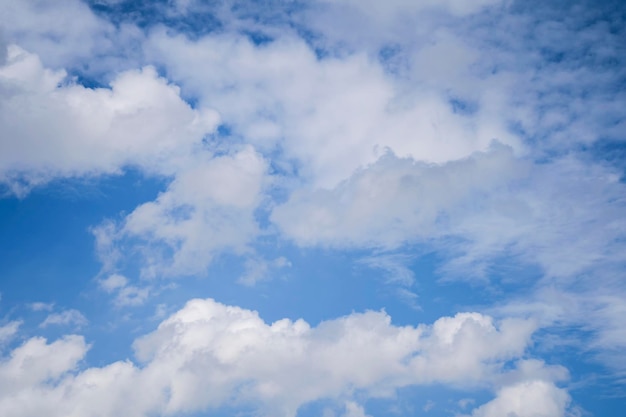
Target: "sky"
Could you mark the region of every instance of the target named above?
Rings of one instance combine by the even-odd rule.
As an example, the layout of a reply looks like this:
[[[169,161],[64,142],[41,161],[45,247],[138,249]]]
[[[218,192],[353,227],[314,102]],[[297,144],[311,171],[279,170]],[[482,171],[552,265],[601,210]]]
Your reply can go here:
[[[619,0],[3,0],[0,4],[0,415],[7,417],[159,417],[164,416],[319,417],[622,417],[626,398],[626,6]]]

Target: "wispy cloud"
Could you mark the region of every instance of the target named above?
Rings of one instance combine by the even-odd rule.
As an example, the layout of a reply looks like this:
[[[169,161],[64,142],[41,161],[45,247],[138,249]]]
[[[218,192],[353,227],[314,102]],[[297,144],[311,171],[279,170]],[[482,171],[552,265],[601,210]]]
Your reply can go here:
[[[67,326],[72,326],[78,328],[85,326],[88,322],[84,315],[77,310],[71,309],[60,312],[49,314],[40,325],[41,328],[45,328],[52,325]]]

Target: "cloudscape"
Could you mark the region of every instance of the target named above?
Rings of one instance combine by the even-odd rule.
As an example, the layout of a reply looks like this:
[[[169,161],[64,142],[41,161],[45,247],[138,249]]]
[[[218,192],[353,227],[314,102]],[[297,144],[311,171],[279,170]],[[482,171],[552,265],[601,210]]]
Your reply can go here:
[[[626,6],[618,0],[3,0],[0,5],[0,417],[163,417],[168,416],[333,417],[622,417],[626,400]]]

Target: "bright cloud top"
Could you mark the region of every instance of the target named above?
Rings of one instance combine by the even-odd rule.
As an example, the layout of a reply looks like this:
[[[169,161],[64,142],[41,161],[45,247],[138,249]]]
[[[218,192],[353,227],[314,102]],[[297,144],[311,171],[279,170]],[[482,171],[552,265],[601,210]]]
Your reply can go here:
[[[393,325],[389,316],[382,312],[357,313],[311,326],[303,320],[280,320],[268,325],[255,312],[207,300],[194,300],[160,324],[156,331],[136,339],[134,347],[140,366],[128,361],[116,362],[101,368],[78,367],[89,347],[81,336],[66,336],[51,343],[41,338],[33,338],[11,351],[0,366],[0,383],[3,387],[0,408],[5,416],[34,416],[43,413],[53,416],[169,415],[217,408],[229,404],[258,404],[265,415],[294,416],[301,405],[323,398],[349,399],[363,390],[371,396],[390,396],[396,388],[412,384],[452,383],[462,386],[487,385],[498,389],[497,398],[474,411],[475,416],[492,416],[494,412],[514,412],[521,416],[563,416],[570,397],[554,383],[568,376],[562,368],[547,366],[536,360],[522,359],[536,323],[526,320],[507,320],[497,323],[490,317],[477,313],[463,313],[437,320],[434,324],[402,327]],[[509,401],[509,396],[518,394],[535,402]],[[504,365],[517,360],[515,369],[507,370]],[[348,413],[353,412],[354,405],[348,405]]]

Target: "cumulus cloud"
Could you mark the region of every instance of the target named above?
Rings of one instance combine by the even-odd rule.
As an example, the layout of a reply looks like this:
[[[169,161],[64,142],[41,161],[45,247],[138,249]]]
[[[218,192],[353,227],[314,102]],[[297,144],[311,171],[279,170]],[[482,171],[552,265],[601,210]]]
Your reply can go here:
[[[526,381],[510,386],[506,386],[499,391],[495,399],[475,410],[472,414],[473,417],[498,417],[503,416],[526,417],[541,417],[564,416],[568,404],[570,399],[566,391],[557,387],[553,383],[539,380],[533,381]]]
[[[285,203],[274,208],[271,218],[283,234],[303,246],[362,247],[393,249],[407,243],[428,243],[448,254],[450,260],[442,271],[457,276],[485,278],[485,271],[498,257],[511,256],[524,263],[540,266],[548,279],[568,282],[582,273],[617,268],[624,264],[623,237],[626,233],[623,217],[626,207],[621,197],[626,190],[616,170],[568,156],[542,164],[515,157],[509,149],[497,146],[489,152],[476,154],[466,159],[437,165],[425,164],[388,155],[331,189],[302,189],[295,191]],[[615,284],[609,273],[606,282]]]
[[[52,71],[43,66],[37,56],[13,45],[9,47],[8,61],[0,70],[0,82],[3,88],[0,97],[3,108],[1,117],[3,153],[0,157],[0,180],[18,195],[23,195],[31,187],[57,178],[119,173],[126,166],[137,166],[153,174],[171,175],[189,154],[190,149],[215,128],[217,121],[216,113],[206,110],[194,110],[180,98],[178,89],[157,75],[153,67],[122,73],[112,83],[110,89],[103,88],[91,89],[72,82],[64,83],[66,74],[62,71]]]
[[[267,165],[263,157],[249,145],[231,154],[197,159],[181,170],[165,191],[160,194],[155,201],[144,203],[136,208],[117,226],[107,222],[95,231],[100,241],[100,255],[105,258],[105,265],[113,265],[119,256],[118,245],[129,245],[139,252],[143,261],[141,275],[145,278],[202,274],[214,256],[228,249],[240,254],[248,251],[248,243],[260,232],[254,213],[263,198],[262,192],[267,184]]]
[[[354,171],[374,162],[389,149],[399,156],[431,162],[443,162],[466,157],[476,151],[486,150],[494,139],[519,149],[519,141],[499,120],[488,117],[472,118],[454,111],[445,95],[427,90],[407,98],[400,93],[401,86],[385,74],[379,62],[362,53],[340,58],[318,59],[304,41],[288,37],[279,39],[269,45],[258,47],[245,38],[232,35],[208,36],[193,42],[182,35],[171,37],[157,30],[150,38],[149,54],[168,68],[173,77],[183,87],[198,96],[201,102],[216,109],[235,132],[262,150],[271,150],[279,146],[287,162],[295,159],[299,174],[316,186],[331,187],[350,176]],[[211,71],[199,71],[209,67]]]
[[[139,365],[128,362],[116,362],[104,367],[74,370],[89,348],[80,336],[69,336],[49,344],[41,338],[29,339],[0,364],[0,384],[7,387],[0,396],[0,410],[4,416],[17,417],[35,416],[43,410],[50,416],[166,415],[215,408],[228,404],[253,405],[261,415],[294,416],[301,405],[318,399],[345,400],[357,392],[373,396],[388,396],[397,388],[410,385],[449,382],[468,387],[480,386],[489,381],[497,387],[499,378],[506,377],[505,364],[523,355],[535,328],[532,322],[521,320],[494,321],[491,317],[475,313],[465,313],[439,319],[432,325],[396,327],[385,312],[356,313],[324,322],[313,328],[302,320],[280,320],[270,324],[264,322],[255,312],[209,300],[192,300],[182,309],[163,321],[155,331],[137,339],[134,346]],[[347,399],[346,414],[352,416],[365,415],[364,408]],[[547,373],[542,366],[535,366],[534,374]],[[548,402],[539,391],[533,397]]]
[[[31,409],[25,400],[34,400],[32,389],[36,388],[38,385],[58,382],[61,377],[71,370],[75,369],[87,350],[87,346],[81,336],[66,336],[51,343],[47,343],[45,339],[36,337],[29,340],[12,351],[9,358],[3,360],[0,366],[0,385],[3,393],[0,399],[0,406],[7,415],[30,415]],[[19,400],[20,394],[28,398]],[[13,398],[20,403],[12,403]]]

